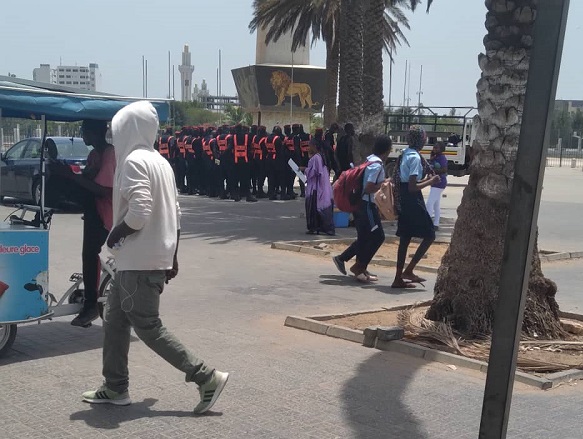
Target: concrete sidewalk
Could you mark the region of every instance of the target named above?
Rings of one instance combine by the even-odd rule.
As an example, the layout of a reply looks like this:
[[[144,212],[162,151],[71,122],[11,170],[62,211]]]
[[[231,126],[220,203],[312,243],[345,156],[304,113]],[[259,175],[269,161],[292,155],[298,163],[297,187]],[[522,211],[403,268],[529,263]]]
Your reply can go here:
[[[459,369],[454,371],[444,365],[427,363],[405,356],[368,349],[349,342],[335,340],[282,326],[285,316],[337,312],[403,304],[432,298],[432,283],[424,290],[393,291],[388,286],[394,271],[379,267],[380,284],[363,286],[338,273],[329,260],[270,249],[268,245],[273,239],[302,239],[304,226],[301,202],[252,204],[215,201],[197,197],[182,197],[184,237],[180,249],[181,272],[163,294],[161,311],[164,323],[190,347],[217,368],[232,372],[232,378],[211,416],[195,417],[190,414],[199,396],[193,385],[185,384],[182,376],[136,339],[131,345],[130,362],[132,407],[93,407],[80,402],[80,393],[101,384],[101,328],[98,323],[88,330],[69,326],[70,318],[21,327],[12,354],[0,361],[0,425],[2,437],[11,438],[321,438],[476,438],[485,376]],[[546,393],[517,385],[511,418],[509,438],[581,438],[582,430],[577,422],[581,395],[578,387],[564,386]],[[66,287],[69,274],[80,269],[81,222],[78,214],[57,214],[51,234],[51,291],[57,295]],[[580,306],[582,301],[572,297],[572,307]]]

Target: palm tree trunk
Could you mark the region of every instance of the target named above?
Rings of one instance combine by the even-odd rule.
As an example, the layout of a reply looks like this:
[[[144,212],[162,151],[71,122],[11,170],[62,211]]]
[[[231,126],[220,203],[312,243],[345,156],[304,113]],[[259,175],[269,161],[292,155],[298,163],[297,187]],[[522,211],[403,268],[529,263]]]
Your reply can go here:
[[[450,322],[457,329],[467,335],[489,334],[492,330],[493,316],[499,291],[499,283],[514,167],[519,138],[532,41],[531,37],[538,0],[491,0],[486,2],[487,7],[486,26],[488,32],[484,40],[486,52],[478,57],[482,75],[477,85],[478,113],[476,120],[478,127],[469,182],[463,196],[450,246],[443,258],[434,290],[434,301],[427,314],[429,319]],[[523,332],[543,338],[557,337],[562,333],[555,296],[557,289],[556,284],[543,276],[537,245],[535,245],[523,326]]]
[[[338,41],[336,38],[334,42],[326,42],[327,55],[326,60],[327,79],[326,90],[326,95],[324,109],[324,124],[327,128],[334,122],[336,121],[337,115],[338,72],[339,68],[339,46]]]
[[[370,0],[365,15],[366,26],[364,26],[363,43],[363,102],[364,124],[367,127],[362,131],[369,131],[378,134],[381,130],[382,126],[383,104],[383,27],[385,6],[386,0]]]
[[[362,84],[363,66],[363,31],[364,5],[362,0],[341,0],[341,7],[339,32],[340,50],[339,99],[338,118],[341,123],[352,122],[358,133],[363,117],[363,88]]]

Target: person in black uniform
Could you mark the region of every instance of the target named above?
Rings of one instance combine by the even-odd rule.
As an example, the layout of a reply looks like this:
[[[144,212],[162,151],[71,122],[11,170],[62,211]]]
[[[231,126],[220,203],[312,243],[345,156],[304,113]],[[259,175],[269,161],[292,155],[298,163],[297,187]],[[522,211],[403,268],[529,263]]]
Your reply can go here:
[[[194,159],[192,165],[193,170],[192,172],[193,188],[193,192],[202,195],[206,195],[206,190],[202,187],[203,165],[203,157],[202,140],[204,132],[204,128],[199,126],[194,128],[193,132],[193,136],[192,147]]]
[[[165,158],[170,162],[170,142],[175,140],[172,134],[172,127],[167,127],[164,134],[156,141],[155,145],[155,149]]]
[[[253,191],[252,194],[257,196],[257,198],[264,198],[267,196],[264,190],[265,179],[267,175],[266,170],[266,157],[265,140],[267,135],[265,126],[261,126],[256,129],[256,134],[252,136],[251,144],[252,150],[252,156],[251,179]]]
[[[339,169],[339,175],[343,172],[349,169],[353,166],[354,162],[353,153],[353,140],[355,133],[354,127],[352,123],[347,123],[344,127],[345,134],[338,139],[335,153]]]
[[[300,168],[306,168],[308,164],[309,158],[309,150],[311,138],[310,134],[305,132],[302,124],[299,124],[298,133],[296,137],[296,143],[298,144],[299,152],[299,162],[297,163]],[[304,182],[300,178],[299,182],[301,194],[300,192],[300,197],[305,197],[305,186]]]
[[[264,159],[268,182],[268,192],[267,194],[270,200],[277,200],[277,193],[283,184],[284,180],[283,168],[285,156],[282,131],[280,126],[274,126],[271,134],[264,139],[265,155]]]
[[[323,144],[325,154],[330,165],[329,169],[334,170],[334,182],[338,179],[340,172],[339,167],[336,161],[335,154],[335,139],[334,134],[338,133],[339,129],[339,125],[335,122],[333,122],[325,133],[324,136],[324,146]]]
[[[186,191],[185,179],[186,175],[186,139],[188,136],[187,131],[187,127],[183,126],[180,132],[177,132],[177,148],[176,153],[174,158],[175,164],[175,176],[178,189],[180,193],[185,193]]]
[[[281,189],[281,200],[290,200],[295,199],[296,195],[293,190],[294,183],[296,175],[289,165],[289,159],[293,159],[296,164],[299,162],[296,152],[296,143],[295,138],[297,133],[293,133],[291,125],[284,125],[284,137],[283,141],[285,149],[284,172],[284,180]]]
[[[185,192],[189,195],[194,195],[194,183],[193,179],[194,173],[194,151],[192,147],[192,143],[194,138],[194,127],[187,127],[186,132],[184,139],[184,146],[185,154],[184,152],[185,166],[185,175],[186,183]]]
[[[234,182],[232,191],[232,197],[236,202],[240,201],[242,197],[245,197],[247,202],[256,202],[257,200],[250,192],[250,169],[251,164],[249,159],[251,155],[251,139],[249,134],[241,124],[235,125],[235,132],[232,137],[233,153],[233,166]]]
[[[233,195],[232,189],[233,183],[233,145],[229,127],[226,125],[222,125],[217,131],[216,141],[218,150],[219,170],[219,197],[222,199],[226,199]]]

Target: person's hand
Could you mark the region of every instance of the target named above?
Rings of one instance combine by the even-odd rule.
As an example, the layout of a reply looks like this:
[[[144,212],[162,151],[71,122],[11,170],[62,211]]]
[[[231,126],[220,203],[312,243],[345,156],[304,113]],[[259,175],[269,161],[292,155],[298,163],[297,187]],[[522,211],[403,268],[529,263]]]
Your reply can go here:
[[[121,239],[124,237],[122,233],[121,234],[121,230],[120,226],[116,226],[110,233],[107,239],[107,244],[108,248],[113,249],[115,245],[116,244],[121,241]]]
[[[166,271],[166,284],[168,284],[170,280],[171,280],[177,276],[179,269],[178,261],[176,255],[174,258],[173,265],[172,269]]]
[[[431,177],[431,180],[432,184],[435,183],[439,182],[441,178],[440,176],[436,174]]]

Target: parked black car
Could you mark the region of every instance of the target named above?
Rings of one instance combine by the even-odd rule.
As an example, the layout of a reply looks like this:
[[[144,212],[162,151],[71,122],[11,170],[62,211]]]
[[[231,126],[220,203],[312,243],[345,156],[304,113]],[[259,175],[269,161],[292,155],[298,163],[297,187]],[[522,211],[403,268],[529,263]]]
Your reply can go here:
[[[5,197],[11,197],[31,201],[35,204],[40,204],[40,156],[42,139],[33,137],[21,141],[13,145],[6,153],[1,155],[0,166],[0,202]],[[88,155],[92,148],[86,145],[82,138],[70,137],[49,137],[57,147],[57,155],[56,159],[69,165],[74,173],[81,173],[86,164]]]

